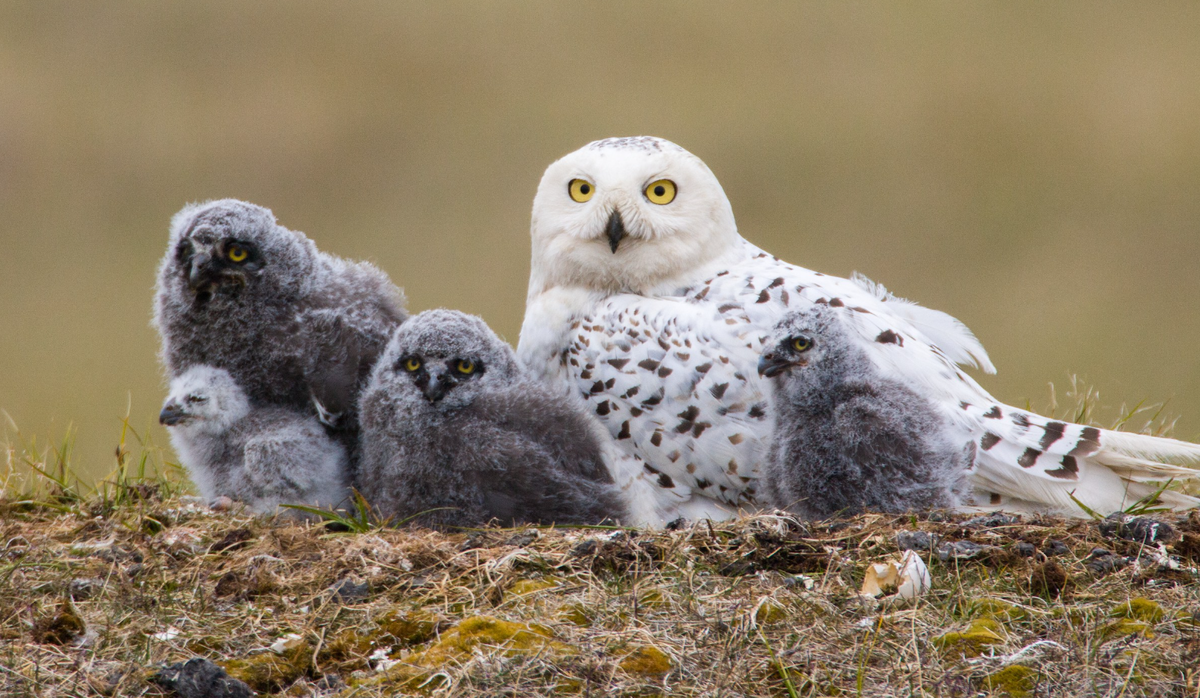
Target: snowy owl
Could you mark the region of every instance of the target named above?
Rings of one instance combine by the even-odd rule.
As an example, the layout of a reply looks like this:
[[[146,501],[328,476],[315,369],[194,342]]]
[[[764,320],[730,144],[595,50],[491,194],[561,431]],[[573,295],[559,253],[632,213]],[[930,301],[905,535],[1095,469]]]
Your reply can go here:
[[[338,506],[348,499],[346,450],[329,436],[316,418],[287,407],[252,407],[247,396],[227,370],[197,364],[172,380],[169,394],[160,414],[160,422],[167,426],[171,442],[202,496],[210,502],[222,496],[247,504],[256,513],[273,513],[280,504],[297,504],[322,507]]]
[[[649,525],[682,516],[724,517],[760,505],[758,478],[773,428],[769,390],[756,365],[776,324],[790,310],[826,304],[884,377],[900,381],[931,402],[979,447],[971,477],[974,506],[1080,513],[1071,494],[1096,511],[1111,511],[1156,490],[1148,481],[1196,477],[1200,471],[1161,461],[1200,462],[1200,447],[1192,444],[1065,423],[1000,404],[959,368],[958,363],[995,372],[982,346],[964,325],[947,314],[900,299],[862,277],[843,279],[787,264],[739,236],[730,204],[715,176],[701,160],[675,144],[658,138],[640,137],[596,141],[548,166],[533,204],[531,277],[517,356],[532,370],[585,402],[614,438],[614,472],[631,497],[633,515]],[[1172,506],[1194,506],[1193,498],[1164,492]]]
[[[477,526],[496,518],[505,524],[538,523],[597,523],[625,518],[621,497],[604,462],[601,446],[606,435],[571,401],[525,374],[509,347],[480,318],[455,311],[433,310],[420,313],[399,327],[374,370],[361,399],[362,436],[361,493],[382,515],[402,519],[425,513],[413,521],[420,525]]]
[[[255,405],[286,406],[316,414],[351,449],[357,444],[356,396],[393,329],[406,318],[403,295],[381,270],[368,263],[347,261],[318,250],[308,237],[279,225],[270,210],[231,198],[183,207],[172,220],[169,246],[159,270],[154,323],[162,337],[162,359],[172,379],[194,365],[207,364],[228,370]]]
[[[957,430],[935,406],[901,382],[881,376],[871,358],[839,320],[837,309],[813,304],[807,309],[788,313],[774,329],[758,365],[758,373],[771,380],[774,429],[768,456],[761,474],[760,497],[769,503],[809,518],[823,518],[840,513],[857,513],[866,510],[896,513],[956,508],[966,490],[967,472],[974,462],[975,442]]]

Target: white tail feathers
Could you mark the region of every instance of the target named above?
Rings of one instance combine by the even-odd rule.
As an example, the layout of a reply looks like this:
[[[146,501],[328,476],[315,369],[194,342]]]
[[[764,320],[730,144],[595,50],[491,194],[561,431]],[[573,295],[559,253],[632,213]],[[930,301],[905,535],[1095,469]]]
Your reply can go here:
[[[1100,429],[1051,419],[1027,411],[993,403],[978,405],[962,403],[961,408],[974,424],[978,441],[972,480],[977,490],[997,495],[972,502],[975,506],[1001,508],[1030,508],[1083,516],[1084,510],[1077,502],[1103,515],[1118,511],[1155,494],[1166,481],[1185,482],[1200,478],[1200,445],[1159,437]],[[1200,498],[1165,489],[1159,496],[1159,504],[1173,508],[1191,508],[1200,505]]]

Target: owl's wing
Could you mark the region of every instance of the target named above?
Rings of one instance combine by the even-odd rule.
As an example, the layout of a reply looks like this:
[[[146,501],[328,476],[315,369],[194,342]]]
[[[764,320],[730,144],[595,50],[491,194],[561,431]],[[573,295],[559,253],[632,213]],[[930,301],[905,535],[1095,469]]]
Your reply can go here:
[[[574,322],[570,340],[560,359],[579,396],[610,431],[617,449],[644,462],[646,480],[683,502],[697,495],[737,506],[752,501],[757,463],[761,461],[770,430],[764,386],[755,372],[758,344],[744,336],[745,327],[729,326],[711,304],[624,295],[607,299],[592,316]]]
[[[564,376],[613,436],[618,450],[645,463],[645,479],[680,502],[704,496],[734,507],[754,505],[758,467],[764,458],[772,427],[768,384],[757,374],[757,361],[779,320],[788,312],[819,304],[845,309],[841,317],[885,375],[922,386],[920,393],[954,405],[983,391],[909,319],[914,307],[869,284],[812,272],[757,252],[742,262],[676,295],[656,298],[623,293],[600,301],[589,315],[572,321],[554,373]],[[931,311],[922,317],[955,345],[955,352],[987,363],[986,354],[966,328],[949,316]]]
[[[327,426],[338,428],[352,425],[355,403],[358,392],[367,379],[372,366],[385,349],[392,330],[397,323],[388,323],[366,308],[321,308],[302,311],[296,319],[302,337],[299,345],[309,348],[304,358],[304,375],[319,417]]]

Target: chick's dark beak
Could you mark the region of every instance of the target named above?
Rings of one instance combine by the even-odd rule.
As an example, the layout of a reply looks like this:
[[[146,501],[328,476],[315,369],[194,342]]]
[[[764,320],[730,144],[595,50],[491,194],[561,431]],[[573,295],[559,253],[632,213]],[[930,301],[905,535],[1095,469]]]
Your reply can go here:
[[[213,258],[208,254],[202,252],[194,255],[190,260],[190,265],[188,277],[189,290],[196,291],[208,283],[209,279],[208,268]]]
[[[758,372],[760,376],[772,378],[782,373],[794,364],[793,362],[785,357],[773,351],[768,351],[761,356],[758,362]]]
[[[432,403],[438,403],[455,385],[451,377],[445,371],[431,371],[428,379],[421,388],[427,399]]]
[[[627,234],[619,211],[614,210],[610,216],[607,225],[606,231],[611,250],[615,254],[621,241]]]
[[[185,419],[186,415],[183,409],[178,405],[172,402],[164,405],[160,413],[159,418],[160,424],[167,426],[172,426],[177,425]]]

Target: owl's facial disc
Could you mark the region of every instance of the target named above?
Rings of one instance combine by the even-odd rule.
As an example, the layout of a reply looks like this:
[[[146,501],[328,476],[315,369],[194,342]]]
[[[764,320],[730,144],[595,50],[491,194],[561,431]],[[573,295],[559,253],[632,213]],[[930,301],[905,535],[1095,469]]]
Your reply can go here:
[[[230,240],[207,241],[193,240],[181,244],[178,256],[182,272],[186,275],[188,287],[196,296],[198,302],[207,302],[216,293],[223,290],[235,292],[246,286],[252,273],[263,267],[262,255],[253,243]]]
[[[403,357],[397,362],[397,370],[408,374],[430,403],[438,404],[456,387],[481,375],[486,371],[481,361],[470,358],[448,358],[431,356],[427,358],[419,355],[411,354]]]
[[[200,417],[205,407],[209,401],[209,397],[205,394],[200,392],[193,392],[180,399],[170,399],[164,405],[159,416],[160,424],[167,426],[174,426],[185,425]]]
[[[774,378],[795,367],[802,367],[807,366],[811,358],[808,352],[815,346],[813,341],[808,335],[801,334],[787,337],[778,343],[775,347],[764,352],[758,363],[758,371],[761,377]]]

